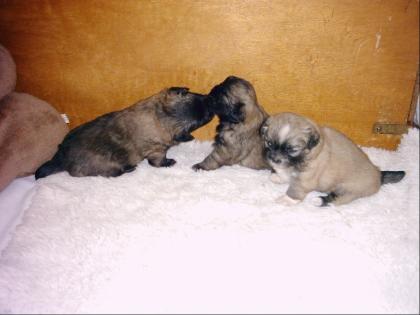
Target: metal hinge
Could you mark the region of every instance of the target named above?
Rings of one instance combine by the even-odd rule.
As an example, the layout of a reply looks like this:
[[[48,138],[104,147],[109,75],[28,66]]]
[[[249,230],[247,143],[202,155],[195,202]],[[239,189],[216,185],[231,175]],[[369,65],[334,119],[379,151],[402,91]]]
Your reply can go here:
[[[373,127],[373,133],[380,134],[387,134],[400,135],[408,132],[408,126],[404,124],[400,124],[382,123],[375,123]]]

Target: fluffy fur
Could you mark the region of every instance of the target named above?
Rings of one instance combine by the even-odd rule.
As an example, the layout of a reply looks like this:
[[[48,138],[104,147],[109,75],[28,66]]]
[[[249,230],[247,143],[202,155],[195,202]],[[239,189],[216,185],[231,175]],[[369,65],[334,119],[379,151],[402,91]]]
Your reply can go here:
[[[405,173],[401,171],[397,172],[386,171],[382,172],[371,162],[366,154],[348,138],[337,130],[326,127],[320,127],[312,121],[305,117],[290,113],[284,113],[269,117],[260,130],[264,140],[265,156],[276,173],[272,175],[272,180],[279,183],[289,183],[289,187],[285,195],[279,198],[279,202],[285,205],[292,205],[302,201],[310,191],[320,191],[328,194],[313,200],[317,205],[325,206],[331,203],[338,205],[348,203],[355,199],[368,196],[377,192],[382,184],[397,182],[403,178]]]
[[[269,169],[270,167],[263,155],[263,145],[259,130],[263,122],[268,116],[262,107],[258,104],[255,91],[252,85],[246,80],[232,76],[230,76],[221,83],[213,88],[209,95],[209,101],[211,109],[219,118],[219,124],[216,129],[216,133],[213,150],[202,162],[194,165],[192,169],[199,170],[213,170],[225,165],[232,165],[236,164],[255,169]]]
[[[66,136],[52,160],[47,162],[37,170],[35,175],[37,179],[62,171],[68,171],[71,176],[97,176],[114,177],[133,170],[140,161],[146,158],[153,167],[168,167],[175,164],[175,160],[166,158],[166,153],[169,148],[177,143],[192,140],[193,136],[189,133],[209,122],[214,115],[206,108],[204,95],[189,92],[187,88],[173,87],[160,92],[123,110],[109,113],[95,119],[74,129]]]

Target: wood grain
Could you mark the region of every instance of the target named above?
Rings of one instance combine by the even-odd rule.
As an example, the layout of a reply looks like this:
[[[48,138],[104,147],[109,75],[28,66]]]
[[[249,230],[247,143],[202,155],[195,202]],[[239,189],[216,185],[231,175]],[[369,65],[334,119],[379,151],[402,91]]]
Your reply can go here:
[[[0,1],[0,42],[10,50],[17,63],[18,75],[17,90],[27,92],[44,99],[69,116],[72,128],[103,113],[125,107],[168,86],[187,86],[194,91],[205,93],[231,73],[246,78],[254,84],[260,103],[271,113],[291,111],[306,115],[321,123],[338,128],[362,145],[395,148],[400,137],[372,134],[372,127],[375,122],[406,123],[418,64],[419,29],[418,22],[419,1],[334,0],[278,1],[254,0],[213,1],[165,0],[158,1],[114,0],[91,1],[79,0],[66,0]],[[194,133],[200,139],[209,139],[214,135],[215,121]]]

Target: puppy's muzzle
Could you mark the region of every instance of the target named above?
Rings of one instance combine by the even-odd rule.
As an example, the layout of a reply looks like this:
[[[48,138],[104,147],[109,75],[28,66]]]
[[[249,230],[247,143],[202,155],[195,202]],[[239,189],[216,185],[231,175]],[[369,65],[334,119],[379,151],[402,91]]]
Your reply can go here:
[[[195,94],[194,105],[193,103],[192,111],[196,120],[202,124],[204,124],[211,120],[214,116],[214,113],[209,106],[209,101],[207,96],[199,94]]]
[[[267,159],[277,164],[281,164],[282,161],[280,157],[274,152],[270,150],[266,150],[265,152],[266,156]]]
[[[215,113],[213,114],[219,115],[223,113],[223,109],[224,107],[221,101],[220,97],[215,96],[213,95],[209,95],[206,100],[206,104],[210,112]]]

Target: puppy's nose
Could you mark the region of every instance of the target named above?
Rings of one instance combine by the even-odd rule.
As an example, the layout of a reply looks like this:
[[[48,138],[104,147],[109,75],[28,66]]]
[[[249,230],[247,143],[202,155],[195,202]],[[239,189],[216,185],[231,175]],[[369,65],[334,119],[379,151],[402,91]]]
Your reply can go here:
[[[266,153],[267,158],[275,163],[279,164],[281,163],[281,159],[278,159],[276,154],[272,151],[271,150],[267,150]]]

